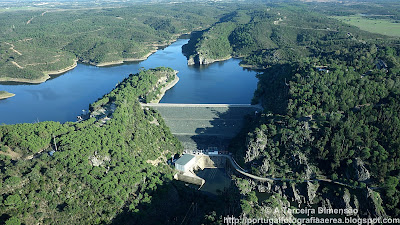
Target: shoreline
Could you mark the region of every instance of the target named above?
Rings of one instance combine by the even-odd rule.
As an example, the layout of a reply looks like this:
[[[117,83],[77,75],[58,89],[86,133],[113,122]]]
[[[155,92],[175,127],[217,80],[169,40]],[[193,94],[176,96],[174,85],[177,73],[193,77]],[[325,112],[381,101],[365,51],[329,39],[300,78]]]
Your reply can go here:
[[[105,62],[96,64],[95,63],[91,63],[89,62],[90,65],[93,65],[98,67],[111,66],[116,65],[120,65],[129,62],[134,62],[143,61],[145,60],[153,54],[158,51],[160,47],[166,47],[170,45],[174,42],[178,40],[180,36],[188,34],[191,34],[189,33],[181,33],[183,34],[175,35],[174,35],[172,39],[168,40],[164,43],[157,44],[153,44],[149,45],[154,47],[153,48],[150,52],[143,56],[139,58],[124,58],[118,61]]]
[[[0,100],[1,100],[13,97],[15,96],[15,94],[7,92],[3,93],[0,93]]]
[[[231,56],[224,57],[226,58],[221,58],[213,60],[212,62],[207,64],[202,64],[204,65],[213,64],[211,63],[220,62],[226,61],[233,58],[234,58],[234,57],[230,55]]]
[[[43,73],[49,76],[52,75],[58,75],[69,71],[70,70],[74,69],[77,65],[78,60],[76,59],[75,59],[73,64],[70,66],[66,67],[66,68],[55,71],[44,71]]]
[[[81,63],[87,63],[94,66],[100,67],[118,65],[125,64],[123,63],[130,62],[143,61],[145,60],[150,56],[159,50],[159,47],[168,46],[179,39],[179,37],[186,34],[190,34],[192,32],[186,33],[185,33],[174,35],[173,36],[170,40],[166,40],[164,43],[154,44],[149,45],[154,47],[153,48],[149,53],[140,58],[125,58],[118,61],[107,62],[96,64],[75,59],[73,64],[72,65],[62,69],[54,71],[43,71],[44,75],[42,77],[34,79],[21,78],[3,77],[0,78],[0,82],[15,82],[23,84],[24,83],[35,84],[39,84],[44,82],[51,78],[51,75],[58,75],[69,71],[73,69],[77,66],[78,62]]]
[[[239,67],[240,66],[243,68],[254,70],[263,70],[267,69],[265,67],[261,67],[255,66],[248,64],[243,64],[239,63]]]
[[[210,61],[209,63],[203,64],[190,63],[189,59],[187,59],[187,65],[190,66],[206,66],[210,65],[214,63],[226,61],[230,59],[242,59],[245,57],[239,57],[230,55],[224,58],[214,59],[209,59]],[[245,64],[239,63],[239,66],[246,69],[262,71],[266,69],[265,67],[254,66],[254,65],[249,64]]]
[[[175,71],[175,79],[166,85],[165,87],[161,88],[160,93],[157,97],[157,98],[149,102],[152,103],[159,103],[164,96],[166,92],[167,91],[173,87],[178,83],[179,79],[179,77],[177,75],[178,71]]]
[[[235,57],[232,56],[230,55],[223,58],[213,59],[204,59],[209,62],[205,63],[196,63],[193,58],[195,57],[190,56],[188,60],[187,58],[187,65],[190,66],[196,65],[199,66],[206,66],[212,64],[216,62],[222,62],[228,60]]]
[[[143,61],[147,59],[150,56],[156,52],[157,52],[157,49],[154,49],[142,57],[140,58],[123,58],[122,60],[118,61],[105,62],[97,64],[91,63],[88,64],[99,67],[111,66],[116,65],[120,65],[128,62],[132,62]]]
[[[23,83],[36,84],[42,83],[49,79],[50,77],[49,75],[45,75],[40,78],[35,79],[17,78],[4,77],[0,78],[0,82],[17,82],[23,84]]]
[[[15,82],[22,83],[39,84],[44,82],[51,78],[51,75],[58,75],[69,71],[75,68],[77,65],[78,60],[76,59],[75,59],[73,64],[65,68],[55,71],[43,71],[44,76],[41,77],[36,79],[19,78],[15,78],[5,77],[0,78],[0,82]]]

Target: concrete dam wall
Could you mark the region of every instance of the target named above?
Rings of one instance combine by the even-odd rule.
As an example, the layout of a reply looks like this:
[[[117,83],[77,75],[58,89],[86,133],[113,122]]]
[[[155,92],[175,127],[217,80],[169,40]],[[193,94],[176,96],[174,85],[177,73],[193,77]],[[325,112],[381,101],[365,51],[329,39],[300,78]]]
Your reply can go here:
[[[195,170],[200,169],[202,170],[206,168],[225,168],[226,166],[226,158],[222,157],[213,156],[203,155],[199,155],[201,156],[196,156],[197,161]]]
[[[221,150],[226,149],[231,139],[238,134],[242,127],[246,115],[254,116],[256,112],[261,112],[262,110],[259,106],[245,105],[215,104],[143,104],[143,107],[150,107],[156,109],[161,115],[173,134],[180,140],[186,149],[206,149],[209,147],[216,147]]]

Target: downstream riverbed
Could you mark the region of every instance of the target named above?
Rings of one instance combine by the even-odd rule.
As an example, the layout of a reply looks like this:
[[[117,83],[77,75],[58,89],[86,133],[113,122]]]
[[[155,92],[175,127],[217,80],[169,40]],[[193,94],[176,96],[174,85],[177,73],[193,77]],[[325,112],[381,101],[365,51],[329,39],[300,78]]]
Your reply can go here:
[[[98,67],[82,64],[78,64],[76,68],[64,74],[54,77],[46,82],[39,84],[0,83],[0,89],[16,94],[12,98],[0,100],[0,123],[10,124],[51,120],[61,122],[76,121],[76,116],[88,109],[89,104],[111,91],[117,83],[121,81],[130,74],[136,73],[142,68],[148,69],[161,66],[170,67],[178,71],[179,81],[172,89],[168,90],[160,102],[165,103],[232,103],[243,104],[250,103],[257,84],[256,72],[243,68],[239,66],[240,59],[231,59],[206,66],[188,66],[186,58],[182,53],[182,45],[188,42],[188,39],[179,39],[168,47],[159,50],[144,61],[108,67]]]

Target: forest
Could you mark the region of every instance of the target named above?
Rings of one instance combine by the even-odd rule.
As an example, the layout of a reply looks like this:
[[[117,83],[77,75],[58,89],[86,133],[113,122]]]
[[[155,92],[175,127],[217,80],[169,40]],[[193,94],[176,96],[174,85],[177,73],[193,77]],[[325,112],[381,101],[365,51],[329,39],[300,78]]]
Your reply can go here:
[[[173,5],[129,7],[77,11],[71,10],[41,14],[36,11],[25,12],[14,25],[9,23],[14,12],[0,13],[0,25],[4,39],[0,44],[1,71],[16,71],[15,75],[29,79],[41,77],[40,72],[62,68],[70,64],[74,59],[95,64],[144,56],[156,45],[166,44],[177,35],[197,30],[183,49],[189,64],[206,64],[232,57],[241,57],[243,67],[260,69],[258,75],[259,83],[252,102],[264,106],[264,112],[256,117],[247,117],[244,130],[232,142],[229,149],[240,165],[255,175],[281,179],[273,183],[261,183],[231,174],[234,186],[210,198],[179,183],[172,182],[173,169],[165,163],[172,155],[183,152],[181,144],[171,133],[158,112],[141,106],[139,102],[149,102],[157,96],[161,87],[156,84],[163,75],[173,79],[174,69],[164,67],[146,70],[130,76],[109,93],[90,105],[91,117],[79,123],[46,122],[0,126],[0,202],[0,221],[9,224],[113,224],[178,224],[223,224],[223,216],[276,217],[282,215],[266,214],[266,207],[299,207],[303,204],[344,208],[359,208],[361,217],[400,217],[400,92],[400,42],[398,38],[364,31],[335,19],[330,16],[347,16],[362,13],[378,16],[389,13],[393,20],[398,20],[398,4],[390,3],[360,4],[311,3],[285,4],[218,4],[210,6],[192,3],[186,5]],[[60,58],[54,65],[28,66],[32,62],[36,63],[53,62],[48,58],[56,55]],[[114,109],[106,115],[95,114],[102,109]],[[55,17],[53,24],[46,20],[45,16]],[[26,56],[24,50],[41,57]],[[47,35],[57,30],[55,36]]]
[[[182,151],[181,144],[169,131],[159,114],[150,109],[143,109],[139,103],[139,98],[150,95],[159,78],[167,73],[175,74],[171,68],[158,68],[142,71],[138,74],[131,75],[123,81],[111,92],[91,105],[97,107],[111,102],[117,106],[112,115],[112,119],[102,126],[96,117],[78,123],[70,122],[63,124],[56,122],[43,122],[30,124],[5,125],[0,127],[1,159],[1,179],[0,187],[2,204],[0,204],[1,220],[7,224],[34,224],[38,223],[53,224],[94,224],[109,223],[125,209],[132,213],[140,213],[140,204],[151,203],[151,196],[159,187],[172,178],[173,170],[165,164],[152,165],[151,160],[164,159]]]
[[[279,9],[279,16],[270,9],[265,14],[270,14],[268,34],[258,35],[260,24],[253,22],[242,24],[238,21],[230,42],[229,54],[243,57],[243,65],[265,69],[258,74],[259,83],[252,103],[261,103],[266,111],[256,120],[249,120],[247,128],[232,146],[232,150],[247,169],[260,176],[282,178],[290,182],[281,184],[283,190],[286,185],[299,188],[300,193],[306,180],[323,180],[340,184],[336,188],[331,185],[307,182],[308,194],[313,184],[317,195],[310,203],[321,205],[334,198],[329,193],[334,193],[338,196],[348,196],[369,205],[363,198],[372,190],[376,190],[373,199],[376,211],[360,206],[361,213],[366,216],[381,215],[396,217],[400,216],[400,172],[399,118],[400,58],[399,39],[366,32],[318,14],[293,14],[294,9],[286,8],[287,11]],[[257,196],[257,184],[238,178],[237,183],[242,193],[242,215],[253,216],[261,216],[265,207],[273,205],[282,207],[290,203],[282,192],[273,194],[267,200],[261,201]],[[209,53],[206,36],[215,31],[211,28],[197,39],[195,54]],[[269,21],[262,17],[254,16],[248,21]],[[271,37],[266,41],[259,41],[258,37]],[[356,203],[347,204],[347,207],[358,207]],[[353,190],[361,190],[358,194]]]
[[[383,14],[393,20],[399,19],[398,3],[374,3],[382,8],[376,9],[366,4],[350,4],[345,6],[333,3],[322,4],[310,2],[306,5],[289,6],[284,4],[277,7],[240,10],[228,14],[212,27],[196,34],[184,48],[190,64],[205,64],[231,57],[240,57],[242,66],[252,68],[263,69],[258,75],[259,83],[253,99],[253,104],[263,104],[264,114],[255,120],[249,119],[245,130],[232,144],[231,149],[244,167],[261,177],[274,177],[289,181],[278,185],[281,190],[262,201],[258,198],[260,187],[265,189],[265,184],[256,183],[240,178],[235,179],[242,196],[241,202],[242,216],[275,217],[264,213],[267,206],[293,206],[288,199],[295,196],[293,192],[304,190],[309,193],[315,191],[317,197],[308,199],[308,204],[331,204],[326,201],[339,201],[329,193],[356,199],[354,203],[346,202],[346,207],[359,207],[362,215],[368,217],[380,215],[398,217],[400,205],[400,148],[399,129],[400,51],[398,38],[383,35],[378,33],[381,28],[372,33],[364,31],[322,14],[332,16],[361,14],[372,20]],[[358,206],[358,201],[364,201],[363,205],[368,205],[367,193],[374,192],[372,200],[375,210],[371,210],[371,206],[365,207]],[[306,180],[322,180],[340,185],[337,187],[324,183],[302,185]],[[294,191],[288,194],[284,190],[287,185],[292,186]],[[354,190],[362,190],[359,195]],[[317,7],[321,13],[314,11]]]
[[[76,60],[95,65],[104,65],[126,61],[143,60],[160,46],[165,46],[182,34],[205,28],[216,22],[220,15],[226,12],[228,7],[221,5],[217,8],[209,7],[204,4],[189,3],[191,4],[166,4],[152,5],[140,4],[127,6],[99,7],[63,9],[41,8],[25,11],[0,12],[0,80],[43,82],[46,75],[59,73],[68,68],[72,68]]]

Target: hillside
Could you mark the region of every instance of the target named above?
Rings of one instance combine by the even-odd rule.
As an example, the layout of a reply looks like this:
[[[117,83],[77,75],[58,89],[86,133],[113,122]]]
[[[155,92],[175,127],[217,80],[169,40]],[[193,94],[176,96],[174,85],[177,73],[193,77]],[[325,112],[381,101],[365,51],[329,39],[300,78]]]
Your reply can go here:
[[[282,181],[264,183],[235,177],[237,187],[241,193],[241,216],[252,218],[293,218],[297,216],[284,211],[284,207],[300,207],[305,204],[317,207],[357,209],[359,217],[399,217],[400,149],[398,143],[399,123],[399,88],[400,56],[399,39],[367,32],[315,12],[316,6],[328,14],[329,6],[350,12],[349,8],[329,3],[322,5],[310,3],[310,9],[304,5],[249,8],[232,12],[208,29],[195,35],[184,48],[189,64],[207,64],[233,57],[241,57],[243,67],[263,69],[258,75],[259,81],[253,102],[262,104],[265,111],[257,120],[247,120],[247,127],[230,146],[236,157],[247,170],[258,176],[276,178]],[[361,4],[355,7],[360,13],[367,9],[370,14],[373,10]],[[282,214],[268,213],[268,207],[281,209]],[[377,9],[375,17],[384,11]]]
[[[0,81],[17,81],[35,83],[43,82],[52,74],[59,74],[76,67],[76,61],[102,66],[122,63],[126,61],[133,61],[144,60],[159,47],[170,43],[182,34],[207,27],[214,23],[221,14],[225,12],[225,7],[210,8],[205,4],[190,3],[183,5],[166,4],[152,5],[138,4],[134,6],[115,7],[100,7],[87,9],[83,7],[69,9],[57,8],[38,10],[0,12]]]
[[[167,67],[142,71],[138,74],[131,75],[118,85],[115,89],[92,105],[92,113],[101,106],[114,105],[114,110],[105,115],[97,115],[85,121],[61,124],[57,122],[43,122],[32,124],[5,125],[0,127],[1,165],[0,163],[1,177],[0,190],[1,194],[0,221],[18,221],[25,224],[43,223],[48,224],[92,224],[109,223],[126,208],[132,213],[138,213],[143,204],[151,202],[152,194],[162,185],[172,179],[172,171],[165,162],[153,167],[149,160],[160,159],[161,163],[168,157],[182,150],[181,144],[170,132],[158,113],[141,107],[138,100],[144,96],[156,96],[157,91],[153,89],[159,79],[169,74],[175,76],[175,72]],[[104,116],[110,117],[105,121]]]
[[[189,63],[206,64],[224,58],[235,56],[243,57],[243,64],[249,67],[265,69],[258,74],[259,82],[253,102],[262,104],[265,111],[258,119],[246,121],[247,127],[231,146],[242,165],[254,174],[263,177],[277,178],[282,181],[263,183],[235,177],[237,186],[241,192],[241,216],[271,218],[293,218],[293,213],[274,214],[266,213],[267,208],[299,207],[304,204],[319,207],[357,209],[359,217],[399,217],[399,204],[400,152],[398,135],[399,131],[399,88],[400,56],[399,39],[392,38],[366,32],[327,17],[299,8],[295,10],[288,7],[271,9],[235,12],[228,18],[194,37],[185,48]]]
[[[300,59],[314,54],[315,46],[320,47],[319,42],[325,41],[326,42],[351,39],[356,40],[369,40],[377,38],[382,38],[382,36],[364,32],[356,28],[326,17],[310,10],[301,5],[295,6],[278,6],[272,7],[257,7],[240,10],[230,13],[221,18],[220,21],[210,28],[196,35],[183,49],[187,56],[189,65],[198,64],[208,64],[216,61],[220,61],[232,57],[243,57],[242,66],[256,68],[266,68],[278,62],[298,61]]]
[[[287,210],[324,208],[350,210],[340,215],[310,215],[338,219],[351,218],[400,218],[400,39],[363,31],[331,17],[368,13],[370,17],[388,17],[398,21],[398,5],[378,2],[369,7],[366,3],[242,4],[216,4],[206,5],[188,4],[142,5],[136,8],[103,8],[92,10],[65,10],[49,12],[41,15],[34,10],[19,18],[14,28],[7,16],[17,12],[0,13],[0,23],[5,41],[0,43],[1,70],[14,75],[13,79],[43,79],[47,71],[56,70],[79,61],[99,65],[137,59],[145,56],[157,46],[167,43],[181,33],[197,30],[183,49],[190,65],[208,64],[234,57],[241,57],[243,67],[260,69],[257,75],[259,81],[252,103],[262,105],[265,111],[245,118],[243,130],[233,140],[228,149],[239,164],[251,174],[272,180],[264,182],[242,177],[227,169],[234,183],[228,190],[220,191],[217,196],[207,196],[183,183],[172,183],[173,168],[166,163],[172,155],[183,152],[181,144],[171,133],[159,113],[139,103],[157,101],[164,91],[177,80],[176,71],[163,67],[146,70],[128,77],[109,93],[90,105],[90,111],[81,122],[68,123],[48,122],[0,126],[0,222],[13,224],[223,224],[225,216],[272,219],[283,218],[290,219],[307,217]],[[54,18],[56,22],[45,20],[45,15]],[[47,35],[55,30],[55,36]]]

